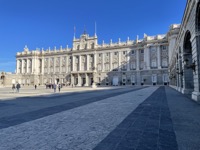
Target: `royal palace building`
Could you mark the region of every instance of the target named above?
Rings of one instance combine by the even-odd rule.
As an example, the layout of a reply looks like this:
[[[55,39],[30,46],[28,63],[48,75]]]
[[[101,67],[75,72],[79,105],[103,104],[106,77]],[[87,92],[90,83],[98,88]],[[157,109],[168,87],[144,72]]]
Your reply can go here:
[[[166,85],[169,83],[168,70],[170,49],[174,46],[176,38],[180,29],[180,25],[171,25],[168,33],[164,35],[150,36],[144,34],[144,38],[140,40],[138,38],[134,41],[127,38],[127,41],[123,42],[119,39],[117,43],[113,43],[111,39],[109,43],[105,43],[99,44],[97,35],[90,36],[85,32],[78,38],[74,37],[72,48],[62,48],[56,49],[56,46],[52,51],[50,48],[46,50],[43,49],[29,50],[26,45],[23,52],[17,52],[16,59],[17,62],[15,79],[11,79],[13,83],[18,82],[25,85],[34,85],[32,84],[40,85],[58,83],[68,85],[84,86],[109,85],[117,86],[118,85]]]
[[[200,0],[187,0],[187,2],[181,24],[174,24],[170,26],[169,30],[165,35],[149,36],[145,34],[143,39],[130,40],[129,38],[124,43],[119,39],[117,43],[113,43],[112,40],[108,43],[98,43],[98,39],[96,34],[91,38],[86,32],[77,39],[74,36],[72,48],[66,48],[42,50],[37,49],[30,51],[26,45],[23,52],[18,52],[16,56],[17,61],[16,74],[1,73],[0,84],[6,85],[18,82],[25,85],[36,84],[40,85],[58,83],[69,85],[85,86],[108,85],[169,85],[182,93],[191,95],[191,98],[197,101],[200,101]]]

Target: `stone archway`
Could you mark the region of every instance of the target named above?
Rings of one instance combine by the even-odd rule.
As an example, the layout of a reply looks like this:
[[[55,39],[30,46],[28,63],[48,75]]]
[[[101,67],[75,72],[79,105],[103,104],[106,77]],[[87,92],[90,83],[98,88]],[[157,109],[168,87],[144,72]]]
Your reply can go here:
[[[194,83],[193,70],[189,67],[188,66],[193,63],[192,54],[192,50],[191,35],[190,31],[187,31],[185,35],[183,46],[183,59],[184,63],[183,70],[184,68],[183,73],[183,88],[182,93],[187,94],[191,94],[194,90]]]
[[[193,45],[197,47],[195,48],[194,49],[197,54],[195,67],[196,67],[198,71],[196,72],[199,72],[200,68],[200,3],[199,1],[196,8],[195,23],[195,32],[194,34],[196,35],[193,35]],[[199,74],[195,74],[195,85],[194,89],[195,89],[193,93],[192,94],[192,99],[197,100],[195,101],[199,101],[200,99],[200,80],[199,76],[200,76]]]

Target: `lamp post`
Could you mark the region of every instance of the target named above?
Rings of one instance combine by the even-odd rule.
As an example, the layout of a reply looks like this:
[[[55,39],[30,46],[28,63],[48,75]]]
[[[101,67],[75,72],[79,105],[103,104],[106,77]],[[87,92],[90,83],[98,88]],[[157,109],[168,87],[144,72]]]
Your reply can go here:
[[[196,71],[196,61],[192,62],[194,63],[189,64],[189,60],[186,58],[184,61],[184,66],[188,69],[192,69],[195,73]]]

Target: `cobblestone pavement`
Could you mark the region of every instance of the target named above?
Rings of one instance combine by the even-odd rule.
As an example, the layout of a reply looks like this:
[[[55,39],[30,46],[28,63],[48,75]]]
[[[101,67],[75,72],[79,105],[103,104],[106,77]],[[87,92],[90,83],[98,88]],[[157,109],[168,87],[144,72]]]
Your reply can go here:
[[[92,150],[155,150],[200,150],[200,106],[190,99],[168,87],[155,87],[143,87],[115,89],[96,91],[79,92],[74,94],[62,95],[54,97],[46,97],[18,98],[15,100],[4,101],[0,102],[0,150]]]

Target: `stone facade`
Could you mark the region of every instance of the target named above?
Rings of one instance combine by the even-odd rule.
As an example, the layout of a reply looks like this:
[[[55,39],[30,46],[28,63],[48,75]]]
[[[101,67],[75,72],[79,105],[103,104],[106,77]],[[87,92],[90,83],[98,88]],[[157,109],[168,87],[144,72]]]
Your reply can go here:
[[[177,38],[175,39],[174,48],[169,49],[171,50],[171,51],[169,56],[170,60],[169,59],[170,84],[174,86],[176,86],[177,90],[185,94],[191,94],[193,99],[199,102],[200,98],[200,0],[188,0],[187,3],[184,14],[179,32]]]
[[[85,31],[78,39],[74,37],[72,48],[63,48],[51,50],[52,49],[42,50],[29,50],[26,45],[23,52],[18,52],[16,56],[17,65],[16,70],[17,79],[13,79],[13,81],[26,85],[38,84],[42,85],[47,84],[60,83],[68,85],[84,86],[109,85],[157,85],[161,85],[168,84],[169,81],[168,76],[168,58],[170,50],[173,44],[173,36],[177,33],[171,34],[174,30],[179,29],[179,25],[172,25],[168,33],[164,35],[150,36],[144,34],[144,38],[140,40],[138,38],[134,41],[127,38],[127,41],[123,42],[119,39],[117,43],[113,43],[111,39],[109,43],[98,44],[98,38],[96,34],[93,36],[89,36]]]

